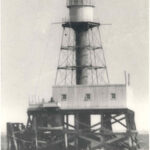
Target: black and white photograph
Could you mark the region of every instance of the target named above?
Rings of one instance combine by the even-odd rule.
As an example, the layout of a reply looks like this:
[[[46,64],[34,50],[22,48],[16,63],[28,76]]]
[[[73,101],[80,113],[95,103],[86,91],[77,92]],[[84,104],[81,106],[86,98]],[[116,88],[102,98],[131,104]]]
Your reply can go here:
[[[1,0],[1,101],[0,118],[1,150],[149,150],[150,115],[149,94],[149,0]]]

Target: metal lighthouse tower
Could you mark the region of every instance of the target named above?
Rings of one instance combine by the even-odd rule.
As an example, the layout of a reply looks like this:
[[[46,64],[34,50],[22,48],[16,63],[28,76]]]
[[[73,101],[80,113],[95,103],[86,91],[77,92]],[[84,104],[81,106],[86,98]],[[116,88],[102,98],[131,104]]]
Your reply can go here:
[[[139,147],[135,122],[134,119],[134,112],[128,108],[128,94],[129,86],[127,82],[123,84],[110,84],[107,69],[104,52],[102,45],[99,27],[101,24],[94,21],[94,9],[95,5],[93,0],[67,0],[67,6],[69,10],[69,20],[62,22],[63,31],[62,40],[56,76],[55,84],[53,87],[52,97],[47,102],[45,101],[30,103],[27,113],[28,115],[27,125],[26,126],[20,123],[7,123],[8,143],[8,150],[137,150]]]
[[[88,85],[92,85],[105,84],[109,82],[107,70],[104,56],[104,52],[102,48],[99,28],[100,24],[94,21],[94,9],[95,5],[93,0],[67,0],[67,6],[69,10],[69,21],[62,24],[64,32],[63,33],[60,55],[57,71],[56,80],[56,85],[76,85],[78,88],[78,85],[89,87]],[[90,113],[85,112],[79,113],[75,115],[75,126],[77,126],[79,130],[87,128],[87,127],[79,123],[80,122],[90,126],[91,122]],[[81,149],[87,146],[86,142],[82,139],[78,139],[78,144]],[[84,95],[84,101],[87,101],[91,99],[91,95],[90,92]],[[80,105],[84,108],[84,103]],[[75,103],[78,101],[74,99]]]
[[[99,28],[100,24],[96,22],[94,22],[94,4],[93,0],[82,0],[84,1],[78,0],[68,0],[67,2],[67,6],[69,10],[69,20],[62,24],[63,28],[63,32],[61,48],[57,73],[56,78],[56,84],[58,85],[62,84],[63,85],[75,85],[100,84],[107,83],[109,82],[103,48],[102,47],[100,33]]]

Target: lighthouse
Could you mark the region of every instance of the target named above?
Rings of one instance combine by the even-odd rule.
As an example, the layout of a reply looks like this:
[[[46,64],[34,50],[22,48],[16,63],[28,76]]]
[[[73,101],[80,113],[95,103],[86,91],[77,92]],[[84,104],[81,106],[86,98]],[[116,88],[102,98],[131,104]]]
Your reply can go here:
[[[28,118],[26,126],[21,123],[7,123],[7,132],[8,150],[137,150],[139,147],[136,126],[134,118],[134,112],[128,108],[128,94],[129,86],[127,82],[118,84],[112,84],[110,83],[108,74],[104,51],[101,40],[100,28],[101,24],[94,19],[94,11],[95,5],[94,0],[67,0],[67,7],[69,10],[69,18],[62,23],[63,30],[57,69],[55,83],[52,88],[52,95],[48,101],[35,101],[29,104],[29,107],[27,111]],[[121,130],[115,130],[117,129],[123,129]]]

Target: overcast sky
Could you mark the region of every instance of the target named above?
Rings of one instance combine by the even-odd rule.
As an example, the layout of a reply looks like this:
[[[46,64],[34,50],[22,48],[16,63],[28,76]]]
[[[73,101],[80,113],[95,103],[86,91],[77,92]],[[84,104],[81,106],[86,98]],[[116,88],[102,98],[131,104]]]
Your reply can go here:
[[[54,25],[52,23],[61,21],[67,14],[67,9],[65,6],[65,0],[2,0],[2,103],[2,129],[4,132],[6,122],[26,122],[27,117],[26,113],[28,105],[28,97],[31,95],[37,95],[41,97],[51,97],[51,88],[54,83],[57,63],[61,40],[62,29],[61,24]],[[96,0],[95,17],[98,20],[102,23],[111,23],[111,26],[102,26],[101,28],[102,40],[106,58],[108,71],[111,83],[124,83],[124,69],[131,74],[131,87],[133,91],[134,98],[132,100],[136,114],[136,118],[137,128],[140,130],[148,130],[148,0]]]

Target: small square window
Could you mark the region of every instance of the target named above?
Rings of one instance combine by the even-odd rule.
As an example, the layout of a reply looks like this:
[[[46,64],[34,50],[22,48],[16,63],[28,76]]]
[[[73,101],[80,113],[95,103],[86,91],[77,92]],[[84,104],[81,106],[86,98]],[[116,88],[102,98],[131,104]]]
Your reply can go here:
[[[114,100],[116,99],[116,93],[111,93],[111,99]]]
[[[62,94],[61,96],[61,100],[64,101],[68,100],[67,99],[67,95],[66,94]]]
[[[87,101],[91,100],[91,94],[87,93],[85,96],[85,101]]]

